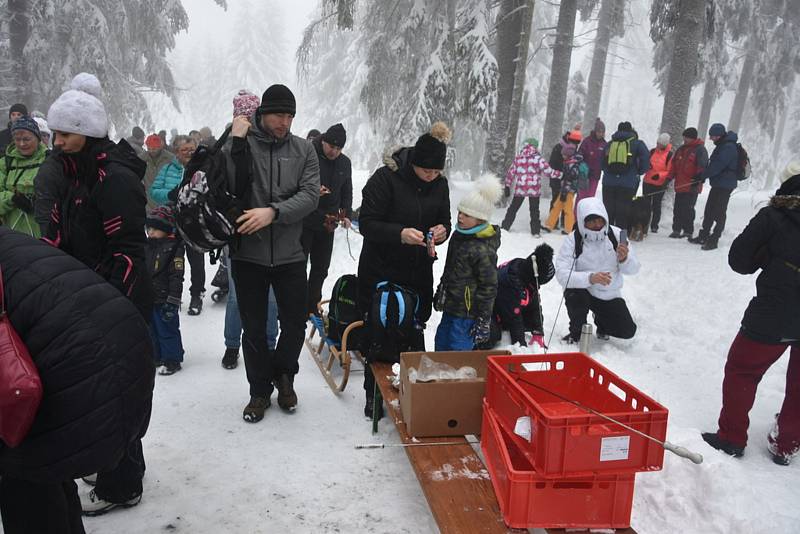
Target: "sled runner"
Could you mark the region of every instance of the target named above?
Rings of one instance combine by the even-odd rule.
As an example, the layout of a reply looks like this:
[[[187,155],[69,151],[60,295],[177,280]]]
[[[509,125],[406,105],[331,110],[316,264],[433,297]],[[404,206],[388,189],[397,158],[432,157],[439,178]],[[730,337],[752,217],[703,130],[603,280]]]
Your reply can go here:
[[[364,321],[356,321],[347,325],[341,335],[341,341],[331,337],[326,326],[329,314],[325,310],[325,306],[331,301],[323,300],[317,305],[319,314],[313,314],[309,317],[312,327],[305,341],[307,347],[324,378],[333,392],[337,395],[344,390],[348,382],[352,360],[351,352],[359,361],[364,361],[360,352],[352,347],[353,331],[363,326]],[[339,372],[335,367],[334,363],[338,363]],[[324,355],[327,346],[327,359]],[[352,343],[348,347],[348,342]]]

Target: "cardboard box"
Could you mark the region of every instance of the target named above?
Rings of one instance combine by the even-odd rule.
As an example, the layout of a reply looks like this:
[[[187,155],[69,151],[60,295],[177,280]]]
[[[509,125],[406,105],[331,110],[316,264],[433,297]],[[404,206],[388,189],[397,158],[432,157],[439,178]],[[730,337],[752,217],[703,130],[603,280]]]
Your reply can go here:
[[[487,370],[486,358],[490,355],[509,355],[509,351],[495,350],[493,351],[417,352],[401,353],[400,358],[400,407],[407,431],[410,436],[420,437],[474,435],[480,434],[482,417],[482,408]],[[474,380],[452,380],[421,383],[411,383],[408,378],[408,369],[418,367],[423,354],[435,361],[446,363],[456,368],[468,366],[476,369],[478,378]]]

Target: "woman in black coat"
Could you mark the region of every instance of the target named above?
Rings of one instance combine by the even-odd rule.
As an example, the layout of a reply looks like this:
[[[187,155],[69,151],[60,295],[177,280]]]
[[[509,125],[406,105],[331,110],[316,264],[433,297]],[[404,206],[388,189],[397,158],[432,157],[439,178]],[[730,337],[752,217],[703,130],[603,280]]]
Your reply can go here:
[[[362,202],[359,218],[359,228],[364,240],[358,266],[359,292],[359,308],[364,315],[369,311],[376,286],[380,281],[388,281],[415,292],[419,300],[418,312],[415,319],[421,328],[408,346],[398,348],[398,353],[407,350],[425,350],[424,337],[424,324],[431,316],[433,295],[433,258],[429,254],[426,244],[427,234],[431,232],[435,245],[445,242],[451,230],[451,221],[448,182],[441,173],[445,166],[447,142],[451,131],[442,123],[434,123],[430,133],[421,135],[413,148],[404,148],[394,153],[387,163],[372,175],[362,190]],[[365,414],[371,417],[374,379],[367,366],[365,373],[366,406]],[[368,348],[365,355],[370,358]]]
[[[787,466],[800,449],[800,162],[793,162],[783,173],[783,184],[767,206],[760,211],[730,246],[729,263],[732,269],[741,274],[752,274],[761,269],[756,285],[757,293],[750,303],[743,317],[740,330],[729,351],[723,384],[723,404],[719,419],[719,430],[715,433],[704,433],[702,438],[713,447],[736,457],[743,455],[747,440],[748,414],[754,402],[757,386],[766,371],[791,346],[784,402],[775,424],[768,437],[768,449],[775,463]]]
[[[43,398],[32,427],[20,445],[12,449],[0,443],[0,509],[5,533],[82,533],[81,506],[73,479],[111,468],[119,462],[129,445],[144,434],[149,422],[153,385],[152,347],[146,323],[131,302],[84,264],[59,250],[22,234],[0,227],[0,257],[9,319],[28,349],[39,372],[43,387]]]

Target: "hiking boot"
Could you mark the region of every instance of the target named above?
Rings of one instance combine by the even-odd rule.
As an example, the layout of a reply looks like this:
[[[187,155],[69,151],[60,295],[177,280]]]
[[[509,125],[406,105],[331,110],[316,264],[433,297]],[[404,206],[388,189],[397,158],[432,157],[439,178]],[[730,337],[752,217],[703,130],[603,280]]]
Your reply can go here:
[[[238,366],[239,352],[239,348],[226,348],[225,352],[222,358],[221,363],[222,367],[226,369],[234,369]]]
[[[684,236],[678,231],[674,231],[667,237],[672,238],[681,238]]]
[[[90,486],[96,486],[97,480],[97,473],[95,473],[82,478],[82,481],[86,484]]]
[[[571,335],[572,334],[568,334],[561,338],[562,342],[572,345],[573,344],[578,344],[579,342],[579,338],[576,338]]]
[[[168,362],[163,365],[160,369],[158,374],[166,376],[174,374],[182,369],[181,362]]]
[[[271,405],[271,403],[268,397],[251,396],[250,401],[243,411],[243,418],[246,422],[253,423],[261,421],[267,408]]]
[[[606,341],[610,339],[610,336],[606,333],[598,328],[596,332],[596,336],[599,340],[603,340]]]
[[[92,517],[103,515],[115,509],[122,508],[129,508],[137,505],[140,503],[142,495],[140,494],[124,502],[118,503],[107,501],[97,496],[94,489],[88,494],[89,502],[81,500],[82,511],[82,515]]]
[[[690,237],[688,240],[689,243],[703,245],[707,240],[709,238],[701,233],[697,235],[699,236],[694,237]]]
[[[374,418],[373,417],[374,405],[374,398],[370,396],[367,397],[364,409],[364,415],[370,419]],[[383,406],[382,404],[377,407],[377,419],[382,419],[384,415]]]
[[[702,433],[701,435],[702,439],[712,447],[718,450],[736,458],[742,457],[744,453],[744,447],[737,446],[730,442],[719,437],[717,433]]]
[[[282,374],[279,378],[275,379],[273,383],[278,392],[277,402],[281,409],[288,411],[294,411],[297,404],[297,396],[293,388],[293,383],[294,375],[286,374]]]
[[[702,244],[701,249],[707,251],[716,249],[718,246],[718,239],[714,237],[710,237]]]
[[[541,230],[546,233],[551,233],[552,231],[549,227],[543,226],[542,225]]]
[[[680,237],[690,239],[692,236],[692,232],[683,232]]]
[[[195,316],[199,315],[202,311],[203,306],[202,295],[195,295],[191,296],[190,303],[188,309],[188,315]]]
[[[790,465],[792,458],[800,452],[800,447],[796,448],[790,452],[780,452],[778,445],[778,439],[779,431],[777,421],[780,413],[775,415],[775,421],[767,437],[768,441],[767,448],[774,463],[778,465],[785,466]]]

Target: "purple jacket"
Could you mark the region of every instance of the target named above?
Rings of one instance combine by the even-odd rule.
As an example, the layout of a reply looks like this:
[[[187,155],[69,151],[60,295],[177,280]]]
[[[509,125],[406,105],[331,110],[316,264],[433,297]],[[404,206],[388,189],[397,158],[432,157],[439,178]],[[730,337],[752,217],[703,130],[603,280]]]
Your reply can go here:
[[[607,143],[604,139],[597,140],[593,132],[581,142],[577,152],[582,155],[589,168],[589,178],[596,181],[600,179],[602,170],[602,163],[604,155],[604,151]]]

